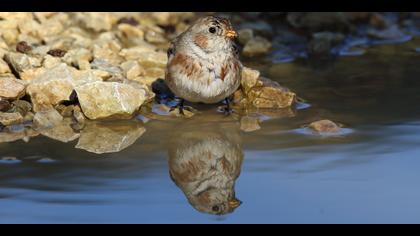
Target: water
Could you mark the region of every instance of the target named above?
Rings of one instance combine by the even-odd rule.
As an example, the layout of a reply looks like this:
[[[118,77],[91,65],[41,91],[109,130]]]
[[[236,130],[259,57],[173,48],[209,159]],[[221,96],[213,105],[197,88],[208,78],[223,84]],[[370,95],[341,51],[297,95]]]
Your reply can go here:
[[[253,132],[243,132],[236,117],[225,118],[217,112],[217,106],[199,107],[204,113],[191,119],[151,120],[144,124],[138,121],[93,124],[80,139],[86,143],[77,145],[77,135],[70,142],[65,143],[40,135],[29,140],[0,143],[0,219],[0,223],[306,223],[419,223],[420,213],[419,135],[420,131],[420,76],[419,40],[414,40],[404,44],[392,45],[378,45],[367,49],[363,56],[342,57],[333,62],[323,63],[297,60],[291,63],[271,64],[247,63],[261,70],[263,74],[294,90],[309,106],[299,106],[306,109],[276,111],[264,113],[261,129]],[[304,125],[319,119],[330,119],[344,125],[347,131],[337,136],[320,136],[301,131]],[[107,152],[123,149],[119,152],[96,154],[86,151]]]

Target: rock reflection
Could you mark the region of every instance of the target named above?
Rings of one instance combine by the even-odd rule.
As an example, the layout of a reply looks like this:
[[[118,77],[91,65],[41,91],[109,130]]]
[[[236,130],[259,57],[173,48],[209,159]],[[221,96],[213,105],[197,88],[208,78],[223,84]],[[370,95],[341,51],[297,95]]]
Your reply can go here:
[[[133,144],[136,140],[142,136],[145,131],[145,129],[140,122],[132,121],[124,121],[119,122],[88,122],[81,132],[79,140],[75,148],[87,150],[86,151],[98,154],[111,153],[119,152],[125,149]]]
[[[200,212],[218,215],[223,215],[233,212],[242,202],[235,197],[234,185],[236,180],[239,176],[244,155],[241,146],[241,139],[238,125],[233,123],[223,124],[207,124],[195,125],[187,124],[178,128],[179,132],[175,132],[171,139],[169,147],[169,166],[171,178],[179,188],[183,191],[191,205]]]

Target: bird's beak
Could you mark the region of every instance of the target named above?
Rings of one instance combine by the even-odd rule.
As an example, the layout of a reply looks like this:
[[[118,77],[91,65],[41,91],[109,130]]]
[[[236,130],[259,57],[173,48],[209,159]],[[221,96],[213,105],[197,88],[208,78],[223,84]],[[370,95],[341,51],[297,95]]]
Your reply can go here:
[[[231,200],[228,202],[229,207],[232,209],[234,209],[240,206],[242,203],[241,201],[235,198]]]
[[[225,35],[227,37],[232,39],[237,37],[238,35],[236,31],[232,30],[228,30]]]

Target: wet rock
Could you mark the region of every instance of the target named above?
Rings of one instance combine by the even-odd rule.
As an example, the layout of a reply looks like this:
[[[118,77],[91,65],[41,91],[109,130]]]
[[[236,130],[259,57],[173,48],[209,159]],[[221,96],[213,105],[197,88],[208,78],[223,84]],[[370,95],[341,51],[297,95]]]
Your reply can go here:
[[[374,38],[386,40],[398,40],[403,39],[408,37],[409,36],[405,34],[399,29],[398,25],[393,25],[385,29],[381,30],[376,29],[372,29],[368,31],[368,35]]]
[[[145,89],[140,89],[130,85],[113,82],[94,82],[82,85],[75,88],[79,99],[80,104],[84,114],[90,119],[96,119],[114,117],[131,117],[135,111],[137,111],[146,99],[148,91]]]
[[[11,73],[10,67],[8,65],[4,60],[0,59],[0,74]]]
[[[259,119],[255,117],[245,116],[243,116],[240,121],[240,129],[245,132],[252,132],[260,129],[261,128],[259,124]]]
[[[138,122],[116,123],[93,123],[91,122],[86,124],[86,127],[82,131],[76,148],[86,150],[86,151],[98,154],[111,153],[119,152],[125,149],[133,144],[136,140],[142,136],[146,129]]]
[[[323,32],[319,32],[314,34],[313,33],[313,37],[311,41],[309,42],[308,47],[308,53],[312,56],[322,56],[327,55],[327,56],[335,52],[332,52],[332,49],[344,41],[345,37],[344,35],[340,33]]]
[[[244,67],[243,66],[242,73],[241,85],[245,93],[248,93],[250,89],[257,85],[260,86],[263,84],[261,83],[263,82],[259,81],[260,73],[258,70],[254,70],[250,68]]]
[[[71,124],[71,120],[63,120],[65,121],[59,123],[53,127],[48,129],[41,129],[40,132],[43,135],[52,139],[60,141],[65,143],[73,141],[79,138],[80,134],[77,133],[72,129]]]
[[[341,12],[291,12],[287,14],[287,20],[289,24],[296,28],[301,28],[306,29],[312,32],[327,31],[337,31],[341,32],[349,30],[351,25],[349,24],[347,16]]]
[[[27,42],[23,41],[19,42],[16,46],[16,51],[21,53],[25,53],[24,54],[29,52],[33,49],[32,48]]]
[[[4,125],[4,126],[8,126],[16,124],[18,124],[22,123],[23,119],[22,115],[20,113],[16,112],[12,113],[8,113],[0,112],[0,123]]]
[[[271,48],[272,47],[271,42],[264,38],[259,36],[256,36],[256,37],[249,40],[245,45],[242,54],[249,57],[259,55],[263,55],[269,52]]]
[[[316,132],[321,133],[336,133],[340,131],[340,126],[333,122],[329,120],[322,120],[318,121],[315,121],[308,125],[308,129],[309,128]]]
[[[38,129],[49,129],[54,127],[58,125],[63,121],[63,117],[54,109],[48,109],[50,110],[45,110],[37,112],[34,117],[33,122],[34,126]]]
[[[13,142],[19,140],[29,141],[29,138],[38,136],[40,134],[32,129],[26,129],[22,132],[0,132],[0,143]]]
[[[260,35],[266,37],[271,37],[273,34],[273,29],[271,25],[264,21],[256,21],[252,22],[247,22],[240,25],[240,28],[243,29],[251,29],[256,35]]]
[[[18,99],[25,95],[25,84],[20,80],[18,80],[13,77],[9,76],[10,77],[0,77],[0,98],[5,99],[9,99],[13,100]]]
[[[253,87],[248,93],[247,96],[248,99],[254,107],[259,108],[284,108],[289,107],[295,102],[296,98],[296,94],[292,92],[288,89],[281,86],[276,82],[266,78],[260,77],[259,79],[262,83],[262,85]]]

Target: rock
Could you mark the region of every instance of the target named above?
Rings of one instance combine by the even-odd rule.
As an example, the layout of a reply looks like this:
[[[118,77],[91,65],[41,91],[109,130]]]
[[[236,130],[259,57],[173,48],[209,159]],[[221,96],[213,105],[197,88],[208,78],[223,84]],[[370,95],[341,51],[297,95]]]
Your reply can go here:
[[[48,51],[47,54],[52,56],[55,57],[64,57],[67,52],[66,50],[58,49],[52,49]]]
[[[252,56],[261,55],[265,54],[269,52],[271,48],[271,42],[264,38],[259,36],[256,36],[256,37],[249,40],[245,45],[243,49],[243,55],[250,57]]]
[[[148,30],[145,35],[145,40],[150,43],[158,44],[167,43],[168,41],[165,37],[163,33],[164,32],[158,32],[154,30]]]
[[[4,59],[12,68],[12,69],[18,73],[20,73],[26,70],[30,69],[34,67],[40,67],[41,65],[41,60],[37,58],[28,56],[28,55],[20,53],[10,52],[5,55]]]
[[[20,75],[20,79],[24,81],[29,81],[33,80],[38,77],[42,74],[46,72],[46,69],[49,69],[51,65],[50,64],[44,64],[44,67],[34,68],[33,68],[26,70],[19,74]],[[54,67],[56,65],[55,63]],[[44,62],[45,63],[45,59]]]
[[[340,12],[291,12],[287,14],[287,20],[289,24],[296,28],[301,28],[306,29],[312,32],[327,31],[339,31],[341,32],[350,30],[350,25],[348,19],[344,13]]]
[[[70,105],[68,106],[61,104],[55,107],[55,108],[60,114],[61,115],[64,117],[71,117],[73,114],[74,105]]]
[[[138,122],[117,123],[113,122],[114,123],[87,123],[86,127],[82,131],[76,148],[86,150],[86,151],[98,154],[111,153],[119,152],[125,149],[133,144],[136,140],[142,136],[146,129]]]
[[[245,132],[250,132],[258,130],[261,128],[259,124],[259,119],[255,117],[243,116],[240,121],[240,129],[244,131]]]
[[[125,25],[124,24],[132,26],[136,26],[140,24],[139,23],[134,17],[124,17],[120,18],[117,22],[117,24],[121,24]]]
[[[104,71],[108,73],[109,73],[110,78],[123,78],[123,71],[120,67],[116,66],[105,60],[97,59],[95,59],[91,64],[91,68],[95,70]]]
[[[316,132],[321,133],[335,133],[339,132],[341,128],[335,123],[329,120],[322,120],[318,121],[315,121],[308,125],[308,129],[309,128]]]
[[[6,77],[0,78],[0,98],[5,99],[9,99],[13,100],[18,99],[24,96],[25,94],[25,84],[20,80],[14,79],[16,78],[9,76],[11,77]]]
[[[26,114],[32,110],[32,104],[26,101],[22,100],[17,100],[12,102],[13,106],[13,108],[8,111],[11,112],[17,112],[21,114],[22,116],[26,116]]]
[[[296,98],[296,94],[292,92],[288,89],[281,86],[276,82],[266,78],[260,77],[259,79],[262,83],[262,85],[253,87],[248,93],[247,96],[248,100],[254,107],[259,108],[284,108],[289,107],[295,102]]]
[[[17,112],[11,113],[6,113],[0,112],[0,123],[4,125],[4,126],[8,126],[16,124],[18,124],[22,123],[23,119],[22,115],[21,114]]]
[[[123,63],[122,62],[121,66],[127,79],[133,80],[135,78],[145,74],[145,70],[141,67],[137,61],[127,61]]]
[[[117,21],[114,16],[110,13],[88,12],[90,13],[76,13],[75,17],[76,17],[83,27],[84,27],[89,30],[91,30],[95,32],[110,31],[112,27],[113,23]]]
[[[240,43],[240,44],[244,45],[248,42],[253,38],[254,38],[254,34],[252,29],[246,28],[238,31],[238,39]]]
[[[244,67],[243,66],[242,72],[241,85],[245,93],[248,93],[250,89],[257,85],[257,83],[259,83],[258,86],[261,86],[263,82],[259,81],[260,73],[258,70],[254,70],[250,68]]]
[[[80,124],[84,124],[86,120],[86,118],[83,113],[80,107],[79,106],[75,106],[73,110],[73,116],[76,121]]]
[[[93,60],[93,56],[92,52],[84,48],[81,48],[77,49],[73,49],[69,50],[63,58],[63,62],[64,61],[69,65],[77,66],[78,68],[82,70],[86,70],[91,69],[90,62],[91,61]]]
[[[125,48],[121,50],[120,55],[121,56],[127,61],[130,60],[137,60],[143,56],[143,54],[152,53],[154,53],[156,49],[156,46],[153,45],[145,42],[143,44],[135,47]]]
[[[33,122],[34,126],[38,129],[49,129],[54,127],[58,125],[63,121],[63,117],[54,109],[48,109],[50,110],[45,110],[37,112],[34,117]]]
[[[11,71],[8,65],[4,60],[0,59],[0,74],[11,73]]]
[[[66,143],[73,141],[79,138],[80,134],[77,133],[72,129],[71,124],[71,120],[63,120],[65,121],[59,123],[53,127],[48,129],[41,129],[40,133],[45,136],[58,141]]]
[[[11,142],[13,142],[19,140],[23,140],[28,141],[30,137],[35,137],[39,135],[40,134],[32,129],[26,129],[22,132],[0,132],[0,143]]]
[[[0,99],[0,112],[4,112],[9,110],[11,107],[11,105],[9,101]]]
[[[78,86],[75,89],[77,93],[80,104],[84,114],[90,119],[96,119],[114,117],[131,117],[135,111],[137,111],[146,99],[148,92],[146,88],[142,89],[137,88],[131,85],[114,82],[92,82],[94,83],[89,83]]]
[[[368,31],[368,35],[374,38],[386,40],[398,40],[402,39],[407,38],[407,35],[402,32],[399,28],[398,25],[394,25],[382,30],[375,29],[371,29]]]
[[[33,49],[32,48],[27,42],[23,41],[19,42],[16,46],[16,51],[21,53],[25,53],[24,54],[29,52]]]
[[[243,29],[249,29],[253,31],[256,35],[260,35],[266,37],[271,37],[273,34],[273,29],[271,25],[264,21],[255,21],[253,22],[247,22],[240,25],[240,28]]]
[[[91,76],[82,74],[73,68],[69,67],[63,62],[47,71],[35,79],[31,81],[27,88],[27,92],[30,96],[33,104],[35,112],[42,110],[44,108],[48,109],[58,104],[62,101],[68,100],[76,85],[87,83],[93,81],[100,81],[101,79]]]
[[[340,33],[323,32],[319,32],[314,34],[313,35],[313,39],[309,42],[308,47],[308,52],[310,55],[321,56],[326,55],[330,55],[332,52],[333,54],[332,49],[336,46],[344,41],[345,37],[346,36]]]

